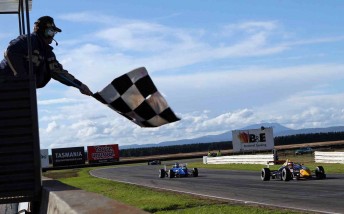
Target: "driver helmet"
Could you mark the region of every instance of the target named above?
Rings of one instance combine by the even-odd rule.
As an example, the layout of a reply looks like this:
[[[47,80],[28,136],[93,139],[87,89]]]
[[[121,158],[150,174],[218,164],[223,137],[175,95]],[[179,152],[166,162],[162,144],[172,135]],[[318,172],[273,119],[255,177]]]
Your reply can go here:
[[[292,163],[294,162],[288,162],[287,165],[289,168],[292,168],[294,164]]]
[[[54,20],[52,17],[48,16],[43,16],[39,18],[38,19],[34,24],[34,32],[35,32],[42,36],[46,38],[52,38],[54,37],[56,33],[61,32],[63,31],[55,25]]]

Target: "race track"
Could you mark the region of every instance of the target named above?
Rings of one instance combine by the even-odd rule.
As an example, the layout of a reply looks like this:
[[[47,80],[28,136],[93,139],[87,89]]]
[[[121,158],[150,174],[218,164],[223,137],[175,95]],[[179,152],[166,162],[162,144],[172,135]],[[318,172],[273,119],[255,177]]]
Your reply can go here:
[[[174,179],[166,178],[162,179],[158,177],[158,171],[163,166],[149,165],[144,165],[140,166],[127,166],[103,169],[99,169],[91,171],[91,175],[97,177],[155,188],[188,193],[227,200],[253,204],[257,204],[287,208],[319,213],[344,213],[344,174],[327,174],[328,179],[324,180],[295,180],[287,182],[276,180],[262,182],[260,178],[260,172],[242,171],[199,169],[199,177],[175,178]]]

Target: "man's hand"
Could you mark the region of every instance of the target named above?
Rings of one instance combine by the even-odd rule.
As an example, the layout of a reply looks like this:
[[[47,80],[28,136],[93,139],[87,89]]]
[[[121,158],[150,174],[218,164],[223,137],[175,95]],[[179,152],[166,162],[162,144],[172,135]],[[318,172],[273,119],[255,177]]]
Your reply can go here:
[[[84,84],[82,84],[79,89],[81,93],[89,96],[93,95],[93,94],[88,87],[89,86],[87,86]]]

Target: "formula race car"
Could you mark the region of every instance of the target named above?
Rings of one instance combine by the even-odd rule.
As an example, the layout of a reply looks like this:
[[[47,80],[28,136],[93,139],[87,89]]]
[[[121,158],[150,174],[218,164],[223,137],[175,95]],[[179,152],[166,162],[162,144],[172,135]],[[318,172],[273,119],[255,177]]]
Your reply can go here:
[[[148,161],[148,165],[160,165],[161,163],[161,161],[159,160],[151,160],[153,161]]]
[[[302,164],[298,163],[291,162],[291,161],[287,159],[285,163],[277,170],[275,170],[271,171],[267,166],[267,168],[263,168],[261,172],[261,179],[264,181],[268,181],[271,179],[279,179],[285,181],[287,181],[295,179],[297,180],[302,179],[309,179],[313,178],[311,170],[307,167]],[[325,179],[326,177],[325,171],[323,167],[318,165],[313,173],[314,174],[316,179]]]
[[[192,168],[194,169],[190,170],[187,168],[187,164],[182,164],[176,163],[168,170],[167,171],[166,164],[164,168],[159,170],[159,178],[163,178],[167,177],[172,178],[187,177],[189,176],[198,177],[198,169],[196,168]]]

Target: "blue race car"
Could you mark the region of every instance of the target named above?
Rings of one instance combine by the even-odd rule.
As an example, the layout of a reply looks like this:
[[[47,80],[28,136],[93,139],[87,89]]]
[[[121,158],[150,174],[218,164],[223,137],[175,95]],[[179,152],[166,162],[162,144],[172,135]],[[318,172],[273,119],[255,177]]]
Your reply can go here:
[[[163,178],[167,177],[172,178],[187,177],[189,176],[198,177],[198,169],[196,168],[192,168],[194,169],[190,170],[187,168],[187,164],[182,164],[176,163],[168,170],[167,171],[166,164],[164,168],[159,170],[159,178]]]

